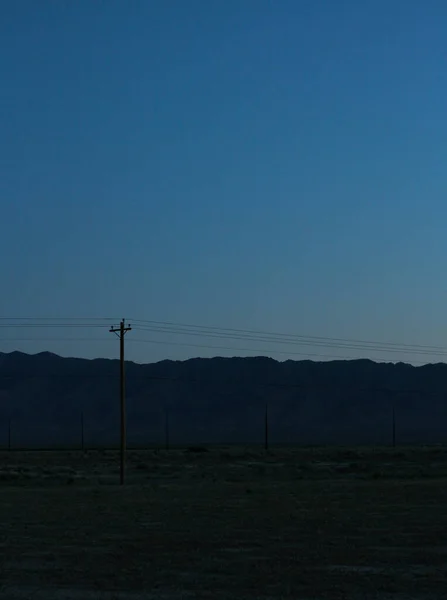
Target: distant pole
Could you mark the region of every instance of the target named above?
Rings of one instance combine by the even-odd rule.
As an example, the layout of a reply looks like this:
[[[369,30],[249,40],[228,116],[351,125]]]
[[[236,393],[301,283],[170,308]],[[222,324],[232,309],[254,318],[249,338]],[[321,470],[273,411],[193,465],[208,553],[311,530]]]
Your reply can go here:
[[[396,419],[395,408],[393,405],[392,414],[392,442],[394,449],[396,446]]]
[[[268,404],[266,401],[265,410],[265,437],[264,442],[265,450],[267,451],[269,447],[269,440],[268,415]]]
[[[81,448],[84,453],[85,448],[84,439],[84,414],[82,410],[81,415]]]
[[[11,419],[9,419],[8,424],[8,449],[10,452],[12,447],[11,442]]]
[[[120,484],[124,486],[125,472],[126,437],[126,417],[125,394],[125,369],[124,346],[124,338],[126,333],[131,330],[131,327],[125,325],[125,319],[122,319],[119,328],[112,327],[110,330],[111,333],[115,333],[118,337],[120,341],[120,410],[121,414],[120,441]]]
[[[165,449],[169,451],[169,409],[167,406],[165,409]]]

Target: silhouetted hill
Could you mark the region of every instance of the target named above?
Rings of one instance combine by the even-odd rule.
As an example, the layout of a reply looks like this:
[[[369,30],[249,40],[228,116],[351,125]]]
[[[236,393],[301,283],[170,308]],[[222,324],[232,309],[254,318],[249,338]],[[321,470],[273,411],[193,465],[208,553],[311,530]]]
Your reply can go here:
[[[234,357],[161,362],[144,365],[126,362],[128,427],[129,443],[164,443],[165,411],[168,410],[171,443],[262,443],[265,406],[268,402],[271,443],[390,443],[393,407],[396,411],[398,437],[401,442],[442,442],[447,436],[447,364],[437,364],[415,367],[407,364],[377,363],[370,360],[334,361],[329,362],[293,361],[278,362],[266,357],[240,358]],[[13,445],[79,444],[81,434],[81,412],[84,416],[86,442],[91,445],[117,443],[119,433],[119,361],[103,359],[90,360],[61,357],[47,352],[32,355],[14,352],[0,355],[0,446],[7,443],[10,419]]]

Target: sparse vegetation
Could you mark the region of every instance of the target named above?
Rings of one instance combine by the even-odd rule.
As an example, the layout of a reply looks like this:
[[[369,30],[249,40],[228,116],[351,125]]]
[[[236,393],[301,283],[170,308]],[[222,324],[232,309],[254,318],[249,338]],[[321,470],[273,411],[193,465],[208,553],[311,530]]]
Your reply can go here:
[[[206,447],[202,446],[191,446],[187,448],[187,451],[191,453],[204,453],[208,451],[208,450]]]
[[[442,448],[400,448],[398,452],[390,448],[273,448],[267,457],[262,448],[211,448],[200,454],[182,450],[129,452],[126,487],[118,486],[118,452],[24,452],[0,453],[0,513],[2,517],[1,599],[16,600],[30,597],[63,600],[78,598],[116,598],[132,600],[139,598],[215,598],[230,599],[312,598],[337,600],[342,598],[387,600],[391,597],[420,600],[443,598],[447,582],[444,566],[447,550],[439,533],[447,527],[447,452]]]

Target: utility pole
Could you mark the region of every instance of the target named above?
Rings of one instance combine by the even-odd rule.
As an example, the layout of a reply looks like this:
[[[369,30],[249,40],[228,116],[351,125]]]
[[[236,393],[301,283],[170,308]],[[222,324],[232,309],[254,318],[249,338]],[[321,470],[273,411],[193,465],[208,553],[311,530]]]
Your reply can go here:
[[[393,404],[392,415],[392,442],[394,449],[396,446],[396,421],[395,408]]]
[[[110,332],[116,334],[120,341],[120,398],[121,420],[120,452],[120,484],[124,485],[125,467],[126,439],[126,417],[125,394],[125,370],[124,347],[124,338],[126,333],[131,330],[131,327],[125,325],[125,319],[121,320],[119,328],[111,327]]]
[[[81,448],[84,453],[85,448],[84,439],[84,414],[82,410],[81,415]]]
[[[169,451],[169,409],[166,405],[165,412],[165,449]]]
[[[264,442],[265,449],[267,452],[269,445],[269,441],[268,437],[269,433],[268,422],[268,402],[266,402],[265,409],[265,444]]]

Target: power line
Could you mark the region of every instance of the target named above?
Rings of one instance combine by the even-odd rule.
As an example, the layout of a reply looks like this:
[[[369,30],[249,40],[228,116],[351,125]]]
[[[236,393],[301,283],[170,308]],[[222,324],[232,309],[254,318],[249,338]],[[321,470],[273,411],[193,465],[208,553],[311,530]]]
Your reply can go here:
[[[113,340],[106,338],[75,337],[54,338],[20,337],[15,337],[13,338],[0,338],[0,342],[24,342],[22,341],[31,342],[61,342],[84,341],[89,342],[93,341],[100,342],[112,342]]]
[[[199,335],[203,332],[202,336],[207,337],[219,335],[234,339],[247,339],[259,341],[271,341],[277,343],[294,343],[299,342],[306,345],[316,345],[332,347],[345,347],[358,349],[396,351],[404,350],[421,353],[421,350],[433,352],[438,350],[447,354],[447,348],[433,345],[411,344],[392,342],[381,342],[377,341],[295,334],[272,332],[259,330],[241,329],[221,327],[214,327],[162,321],[134,319],[134,323],[140,323],[140,329],[148,331],[155,331],[163,333],[179,333]],[[111,317],[0,317],[0,327],[18,327],[22,328],[49,327],[93,327],[97,328],[106,326],[103,323],[118,320]],[[341,344],[333,344],[337,342]]]
[[[295,346],[306,346],[358,350],[366,350],[372,352],[378,352],[401,353],[434,356],[438,356],[447,355],[447,347],[443,351],[425,350],[408,347],[397,348],[376,346],[376,347],[357,344],[343,344],[337,343],[305,340],[305,339],[294,341],[286,339],[248,335],[236,335],[225,333],[199,332],[192,330],[164,327],[137,327],[133,328],[142,331],[146,331],[154,333],[167,333],[175,335],[183,335],[201,337],[208,337],[222,339],[238,340],[258,342],[267,342]]]
[[[135,323],[140,323],[138,329],[152,332],[191,335],[205,337],[212,337],[258,341],[264,341],[283,344],[317,346],[373,351],[402,352],[418,354],[436,355],[447,354],[447,348],[438,346],[385,342],[316,336],[306,336],[302,335],[220,327],[213,327],[198,325],[190,325],[165,321],[153,321],[137,319]],[[109,317],[74,317],[70,318],[54,317],[0,317],[0,328],[101,328],[105,326],[105,322],[114,320]],[[29,321],[26,323],[14,322],[10,321]],[[70,324],[65,321],[76,321]]]
[[[51,323],[45,324],[40,324],[32,323],[30,324],[0,324],[0,329],[24,329],[22,328],[31,329],[36,328],[40,329],[57,328],[100,328],[102,329],[108,325],[106,324],[89,324],[91,323],[83,324],[66,323],[56,324]]]
[[[0,317],[0,321],[116,321],[119,319],[108,317]]]
[[[336,342],[362,344],[370,344],[376,346],[393,346],[401,348],[417,348],[439,350],[443,350],[447,352],[447,348],[433,345],[409,344],[403,343],[374,341],[345,338],[327,337],[298,334],[293,334],[273,332],[258,330],[241,329],[221,327],[214,327],[199,325],[195,325],[165,321],[157,321],[133,319],[134,323],[147,324],[159,326],[169,326],[179,328],[184,328],[206,330],[216,332],[225,332],[244,333],[256,335],[271,336],[282,338],[290,338]]]
[[[318,336],[303,336],[292,334],[278,334],[258,332],[247,330],[211,327],[196,325],[174,324],[170,322],[136,320],[140,323],[160,323],[152,326],[142,325],[133,328],[146,332],[201,337],[208,337],[226,340],[240,340],[258,343],[263,342],[294,346],[306,346],[374,352],[403,353],[408,355],[447,356],[447,348],[435,346],[402,344],[399,348],[397,344],[386,342],[358,341],[339,338],[325,338]],[[71,323],[61,322],[63,318],[37,317],[21,317],[20,320],[29,320],[29,323],[5,323],[5,321],[19,320],[19,318],[7,317],[0,317],[0,328],[17,328],[21,329],[32,328],[40,329],[44,328],[93,329],[104,328],[106,324],[96,323],[101,318],[72,318],[80,322]],[[194,347],[274,354],[329,358],[352,360],[359,357],[345,356],[307,352],[298,352],[269,349],[243,348],[186,343],[164,342],[157,340],[136,340],[141,342]],[[59,339],[41,338],[41,342],[60,341],[107,341],[93,338],[63,338]],[[1,341],[39,341],[37,338],[25,338],[5,339]],[[381,362],[392,362],[392,359],[374,358]],[[412,360],[413,363],[424,364],[424,361]],[[111,319],[103,317],[104,322]],[[336,343],[337,339],[344,343]]]

